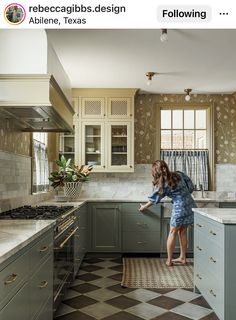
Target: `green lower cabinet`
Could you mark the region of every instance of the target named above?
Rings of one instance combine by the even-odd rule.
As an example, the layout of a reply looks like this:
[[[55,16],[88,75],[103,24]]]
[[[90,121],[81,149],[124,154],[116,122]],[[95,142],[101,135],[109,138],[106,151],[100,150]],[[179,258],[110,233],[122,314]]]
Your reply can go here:
[[[163,218],[162,223],[162,227],[161,225],[162,230],[161,235],[161,251],[162,253],[166,253],[167,251],[167,240],[170,228],[170,218]],[[193,252],[193,234],[194,234],[193,230],[193,226],[189,226],[187,232],[187,252],[188,254],[192,254]],[[178,236],[177,236],[176,240],[176,244],[174,252],[176,253],[180,251],[180,248]]]
[[[41,313],[41,310],[52,294],[53,290],[53,255],[50,255],[45,262],[43,262],[30,279],[29,282],[29,291],[30,313],[30,319],[34,319],[36,317],[38,313]],[[53,306],[51,304],[51,311]],[[46,320],[51,318],[44,318]]]
[[[114,203],[95,203],[90,205],[90,209],[91,245],[90,252],[120,252],[121,250],[121,208],[120,204]]]
[[[29,287],[27,282],[14,296],[0,312],[0,320],[14,320],[18,319],[25,320],[31,320],[29,310],[29,304],[25,302],[29,301]]]
[[[53,300],[53,296],[51,295],[42,308],[39,314],[38,314],[34,320],[43,320],[52,319],[52,310]]]
[[[17,253],[0,265],[1,294],[0,311],[0,320],[14,320],[18,319],[27,320],[34,320],[39,319],[48,320],[52,320],[53,316],[53,231],[53,227],[51,230],[42,235],[20,250]]]
[[[161,228],[161,209],[160,205],[153,206],[146,210],[142,214],[139,210],[139,203],[122,203],[122,252],[151,252],[160,252]]]

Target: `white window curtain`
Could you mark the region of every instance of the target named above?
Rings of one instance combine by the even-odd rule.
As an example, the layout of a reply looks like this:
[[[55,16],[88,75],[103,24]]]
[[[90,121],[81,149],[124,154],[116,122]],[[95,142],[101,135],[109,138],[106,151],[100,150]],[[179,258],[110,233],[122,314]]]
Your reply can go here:
[[[202,184],[203,190],[208,190],[209,186],[208,181],[209,172],[208,171],[208,150],[161,150],[161,159],[165,161],[169,167],[171,171],[181,171],[187,174],[191,179],[195,187],[195,190],[200,190]]]
[[[33,192],[35,193],[48,191],[49,187],[49,165],[47,151],[47,133],[33,133]]]

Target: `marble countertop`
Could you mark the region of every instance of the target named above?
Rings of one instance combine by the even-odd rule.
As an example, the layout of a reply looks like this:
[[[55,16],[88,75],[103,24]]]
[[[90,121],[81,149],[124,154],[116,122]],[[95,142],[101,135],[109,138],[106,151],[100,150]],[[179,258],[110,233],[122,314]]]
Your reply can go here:
[[[222,208],[194,208],[193,211],[198,213],[212,220],[219,222],[223,224],[236,224],[236,209]]]
[[[54,226],[56,220],[1,220],[0,223],[0,264],[6,260],[19,251],[19,250],[27,245],[49,229]]]
[[[137,202],[144,203],[148,201],[147,196],[145,196],[141,195],[141,196],[125,198],[120,198],[116,197],[110,198],[83,198],[73,201],[60,202],[55,200],[56,199],[52,199],[46,202],[41,203],[43,204],[48,205],[71,205],[75,207],[79,207],[85,203],[88,202]],[[198,195],[197,195],[193,197],[196,202],[201,203],[205,203],[226,202],[236,202],[236,198],[220,197],[215,192],[211,192],[211,194],[208,194],[203,198]],[[171,199],[168,197],[164,197],[161,201],[161,203],[170,203]]]

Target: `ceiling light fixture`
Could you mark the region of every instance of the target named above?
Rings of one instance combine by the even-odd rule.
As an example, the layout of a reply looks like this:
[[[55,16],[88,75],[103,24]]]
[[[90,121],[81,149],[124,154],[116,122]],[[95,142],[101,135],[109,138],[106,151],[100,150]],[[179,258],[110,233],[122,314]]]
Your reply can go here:
[[[186,92],[185,99],[188,103],[191,99],[190,93],[192,92],[192,89],[184,89],[185,94]]]
[[[160,38],[161,42],[164,42],[168,41],[167,29],[161,29],[162,32]]]
[[[152,82],[152,79],[155,74],[158,74],[154,72],[146,72],[146,74],[145,74],[148,80],[147,81],[147,85],[150,86]]]

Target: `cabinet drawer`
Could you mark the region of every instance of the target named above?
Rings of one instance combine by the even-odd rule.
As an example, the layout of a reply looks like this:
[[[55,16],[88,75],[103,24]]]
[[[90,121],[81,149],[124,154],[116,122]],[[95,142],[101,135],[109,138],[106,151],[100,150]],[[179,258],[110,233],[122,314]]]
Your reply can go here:
[[[156,231],[156,232],[160,231],[160,218],[157,216],[150,214],[141,214],[143,213],[135,214],[124,214],[123,212],[122,225],[123,231],[138,231],[136,232],[143,231]]]
[[[201,263],[202,267],[204,267],[204,270],[213,274],[217,274],[219,280],[220,278],[223,282],[224,262],[224,256],[222,253],[222,248],[217,246],[213,242],[209,241],[207,241],[207,239],[203,234],[200,238],[197,234],[194,243],[194,251],[195,263]]]
[[[123,232],[123,251],[126,252],[155,252],[160,250],[160,233],[154,232]]]
[[[35,319],[36,320],[52,320],[53,318],[53,297],[51,296],[43,307],[40,312]]]
[[[212,241],[216,245],[222,247],[224,243],[224,225],[220,223],[210,220],[207,218],[197,214],[195,214],[194,222],[195,232],[201,232],[208,240]]]
[[[6,303],[15,293],[19,288],[19,286],[22,282],[22,285],[26,279],[28,275],[30,270],[29,267],[29,251],[27,251],[3,269],[0,273],[0,304]]]
[[[125,214],[140,214],[147,215],[147,214],[151,215],[155,215],[159,216],[161,213],[161,206],[160,204],[156,205],[154,205],[145,210],[143,213],[139,212],[140,203],[124,203],[122,206],[122,212]]]
[[[49,297],[53,295],[53,255],[51,255],[40,267],[32,277],[29,282],[30,302],[30,316],[32,320],[35,315],[36,315],[49,298]]]
[[[209,304],[214,310],[219,317],[221,313],[224,308],[223,309],[224,301],[224,289],[222,286],[223,282],[218,279],[217,275],[209,274],[201,265],[200,267],[198,264],[194,266],[194,285],[199,289],[201,293]]]
[[[8,303],[0,312],[0,320],[15,320],[19,318],[21,319],[19,320],[31,320],[29,317],[29,303],[28,305],[29,292],[28,283],[26,283],[14,296]]]
[[[53,249],[53,233],[52,231],[38,241],[30,250],[30,270],[32,270],[36,267],[38,267],[38,265],[44,257],[45,258]]]

